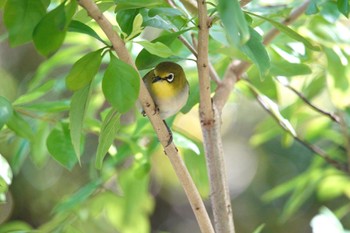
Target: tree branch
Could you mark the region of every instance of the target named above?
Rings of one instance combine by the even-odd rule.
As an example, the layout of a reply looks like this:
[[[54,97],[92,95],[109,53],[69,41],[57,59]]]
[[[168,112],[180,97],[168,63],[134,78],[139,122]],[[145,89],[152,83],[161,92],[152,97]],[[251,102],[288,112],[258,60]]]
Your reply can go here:
[[[240,78],[246,70],[251,64],[247,62],[238,60],[235,60],[230,64],[226,70],[224,77],[222,80],[220,85],[218,85],[214,95],[213,100],[214,104],[216,105],[219,112],[221,115],[222,110],[228,99],[235,84]]]
[[[207,15],[207,11],[206,2],[201,0],[197,0],[198,8],[198,12],[199,22],[198,29],[199,27],[198,38],[198,53],[197,64],[199,80],[200,96],[200,105],[199,107],[201,122],[204,127],[210,127],[213,122],[213,112],[211,98],[211,92],[209,74],[208,63],[208,47],[209,35],[210,21]]]
[[[281,79],[276,78],[279,83],[289,89],[293,92],[306,104],[317,112],[329,118],[333,121],[337,123],[340,123],[340,118],[336,114],[329,112],[326,111],[316,106],[309,101],[303,94],[298,91],[288,83],[285,82],[280,80]]]
[[[140,75],[140,89],[139,100],[151,123],[164,149],[164,151],[168,156],[171,163],[182,185],[193,210],[200,228],[203,233],[213,233],[214,231],[202,200],[198,191],[184,163],[179,155],[176,147],[173,142],[168,146],[168,142],[171,136],[159,115],[154,103]],[[133,67],[137,70],[137,69],[123,41],[113,29],[111,24],[102,13],[97,6],[92,0],[78,0],[78,2],[99,25],[111,42],[119,58]]]
[[[288,17],[281,22],[282,24],[287,25],[291,24],[293,22],[297,19],[304,13],[308,6],[310,2],[310,0],[305,0],[302,5],[297,8],[293,11],[291,13]],[[265,35],[264,36],[263,44],[267,45],[279,34],[279,30],[277,28],[273,28]]]
[[[200,96],[199,114],[200,114],[201,127],[203,135],[205,152],[210,184],[211,194],[211,203],[213,211],[215,229],[217,233],[234,233],[234,228],[231,204],[228,186],[226,176],[226,172],[223,153],[221,135],[220,136],[221,122],[220,115],[216,108],[212,103],[210,85],[209,70],[208,51],[209,29],[211,26],[211,21],[207,15],[207,9],[206,2],[202,0],[197,0],[199,23],[198,42],[198,55],[197,64],[199,80]]]
[[[328,154],[323,150],[315,145],[309,143],[302,139],[296,134],[292,134],[290,130],[287,130],[285,126],[281,123],[280,119],[263,103],[261,98],[259,98],[260,94],[253,88],[249,85],[247,85],[251,92],[252,92],[263,109],[270,114],[275,121],[280,125],[282,129],[294,138],[294,139],[307,148],[311,151],[323,158],[326,162],[330,164],[337,169],[345,172],[349,172],[348,167],[345,165],[341,163],[336,160],[332,159],[330,155]]]
[[[198,57],[198,53],[196,49],[198,47],[196,41],[194,41],[194,38],[192,33],[193,46],[181,35],[178,36],[178,38],[192,53],[197,59]],[[208,61],[209,69],[209,74],[212,80],[218,85],[222,82],[221,81],[215,69],[211,63],[209,62]],[[167,0],[168,3],[171,7],[176,8],[176,7],[175,3],[171,0]],[[195,5],[196,13],[198,9]]]
[[[249,68],[251,64],[245,61],[238,61],[234,60],[228,67],[225,73],[225,76],[222,81],[222,85],[218,86],[215,92],[214,99],[214,103],[217,103],[218,111],[221,112],[223,108],[227,101],[236,81],[240,80],[243,73]],[[300,17],[306,9],[310,2],[310,0],[305,0],[302,5],[294,10],[286,19],[282,21],[282,24],[288,25],[295,21],[299,17]],[[275,28],[271,30],[264,36],[263,43],[267,45],[279,34],[279,30]],[[241,1],[241,4],[247,2],[247,3],[250,1]]]
[[[195,43],[193,47],[181,34],[178,38],[192,53],[196,58],[198,58],[198,54],[196,49],[194,48],[198,46]],[[221,81],[215,69],[211,63],[210,62],[208,63],[209,67],[209,74],[212,80],[218,85],[219,85]]]

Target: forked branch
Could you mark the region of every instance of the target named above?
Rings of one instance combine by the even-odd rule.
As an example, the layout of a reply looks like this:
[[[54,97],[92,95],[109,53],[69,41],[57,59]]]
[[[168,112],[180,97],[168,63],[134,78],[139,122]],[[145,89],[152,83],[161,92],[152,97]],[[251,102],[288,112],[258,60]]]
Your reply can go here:
[[[184,163],[178,153],[176,146],[172,143],[168,145],[170,135],[167,129],[155,108],[155,105],[151,97],[140,76],[140,89],[139,100],[151,123],[164,149],[164,151],[168,156],[171,163],[184,189],[195,215],[200,228],[203,233],[214,233],[209,217],[199,193]],[[124,42],[113,29],[112,25],[103,14],[92,0],[78,0],[78,3],[88,12],[89,16],[95,20],[111,42],[115,51],[120,59],[137,69],[134,62],[131,57],[129,52],[125,46]]]
[[[197,65],[199,80],[200,95],[199,112],[204,143],[204,146],[211,192],[210,193],[211,204],[213,211],[215,229],[217,233],[235,233],[231,203],[228,185],[226,177],[226,173],[222,143],[221,130],[221,115],[217,110],[216,106],[212,103],[211,94],[209,72],[208,46],[209,36],[209,29],[211,26],[211,20],[208,16],[206,2],[201,0],[197,0],[198,8],[199,27],[198,36],[198,52]]]

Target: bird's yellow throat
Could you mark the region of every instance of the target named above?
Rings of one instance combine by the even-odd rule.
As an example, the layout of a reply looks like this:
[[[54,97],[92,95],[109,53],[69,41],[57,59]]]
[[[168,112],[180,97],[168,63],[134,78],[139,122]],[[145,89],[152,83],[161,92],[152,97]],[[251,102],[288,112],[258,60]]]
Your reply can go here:
[[[151,86],[153,95],[157,96],[157,98],[162,99],[164,100],[173,98],[182,90],[181,88],[177,88],[173,85],[164,80],[165,81],[160,81],[152,84]]]

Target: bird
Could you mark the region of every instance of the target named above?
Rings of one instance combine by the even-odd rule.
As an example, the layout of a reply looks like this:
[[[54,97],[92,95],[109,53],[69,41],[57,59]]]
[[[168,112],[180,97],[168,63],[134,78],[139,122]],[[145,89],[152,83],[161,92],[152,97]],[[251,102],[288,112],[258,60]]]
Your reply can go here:
[[[186,77],[185,73],[182,67],[176,63],[167,61],[160,63],[153,69],[148,72],[143,78],[144,83],[150,94],[159,112],[160,117],[164,120],[178,113],[181,109],[186,103],[188,99],[189,95],[189,84]]]

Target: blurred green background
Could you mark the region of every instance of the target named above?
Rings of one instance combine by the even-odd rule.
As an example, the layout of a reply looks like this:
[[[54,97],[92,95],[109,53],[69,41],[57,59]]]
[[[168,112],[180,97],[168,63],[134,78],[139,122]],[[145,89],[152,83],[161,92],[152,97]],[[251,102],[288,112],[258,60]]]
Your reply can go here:
[[[115,141],[115,147],[111,148],[101,171],[95,169],[95,157],[102,120],[109,108],[103,96],[100,83],[109,59],[104,57],[100,70],[93,82],[93,88],[85,122],[84,150],[80,165],[76,163],[71,170],[65,168],[51,156],[46,147],[46,139],[54,129],[64,128],[67,123],[72,93],[65,87],[65,78],[74,63],[86,53],[101,48],[102,44],[94,39],[78,33],[68,33],[60,50],[48,59],[39,55],[32,43],[11,47],[3,21],[0,22],[0,95],[8,99],[34,132],[32,140],[27,140],[5,126],[0,132],[0,153],[11,165],[13,179],[6,196],[6,201],[0,204],[0,232],[9,232],[14,229],[31,232],[34,228],[41,232],[132,232],[136,233],[149,232],[199,232],[199,228],[189,204],[168,160],[159,146],[149,123],[135,109],[121,118],[121,125]],[[331,210],[337,217],[324,210],[326,218],[341,222],[345,229],[350,229],[350,180],[348,175],[337,170],[288,135],[258,103],[249,90],[246,81],[240,81],[237,85],[224,109],[222,117],[222,136],[236,232],[252,232],[260,226],[264,225],[262,232],[305,233],[312,232],[310,222],[324,206]],[[309,7],[309,15],[304,15],[293,25],[293,29],[321,47],[321,52],[311,51],[285,34],[280,34],[267,49],[271,59],[271,74],[261,80],[255,66],[248,71],[247,76],[253,86],[260,92],[279,104],[281,113],[295,128],[298,134],[307,141],[321,147],[335,159],[345,163],[347,150],[342,127],[311,109],[292,92],[277,82],[273,77],[284,76],[289,82],[320,108],[342,115],[348,124],[350,118],[349,103],[349,91],[350,25],[348,19],[339,13],[335,1],[322,1],[315,5],[320,11],[315,15]],[[197,104],[193,105],[198,99],[197,75],[194,61],[181,61],[191,84],[191,103],[173,119],[174,139],[210,213],[209,189],[203,151]],[[253,1],[248,7],[248,11],[257,12],[278,21],[302,1]],[[217,24],[219,31],[211,35],[210,58],[221,77],[231,59],[220,40],[225,37]],[[189,53],[178,40],[169,47],[181,57],[188,57]],[[158,36],[159,30],[147,28],[142,32],[142,38],[152,39]],[[266,32],[272,27],[255,17],[251,24]],[[75,17],[87,23],[102,35],[94,23],[88,21],[79,10]],[[141,48],[136,44],[127,44],[135,59]],[[25,104],[14,104],[20,96],[25,96]]]

